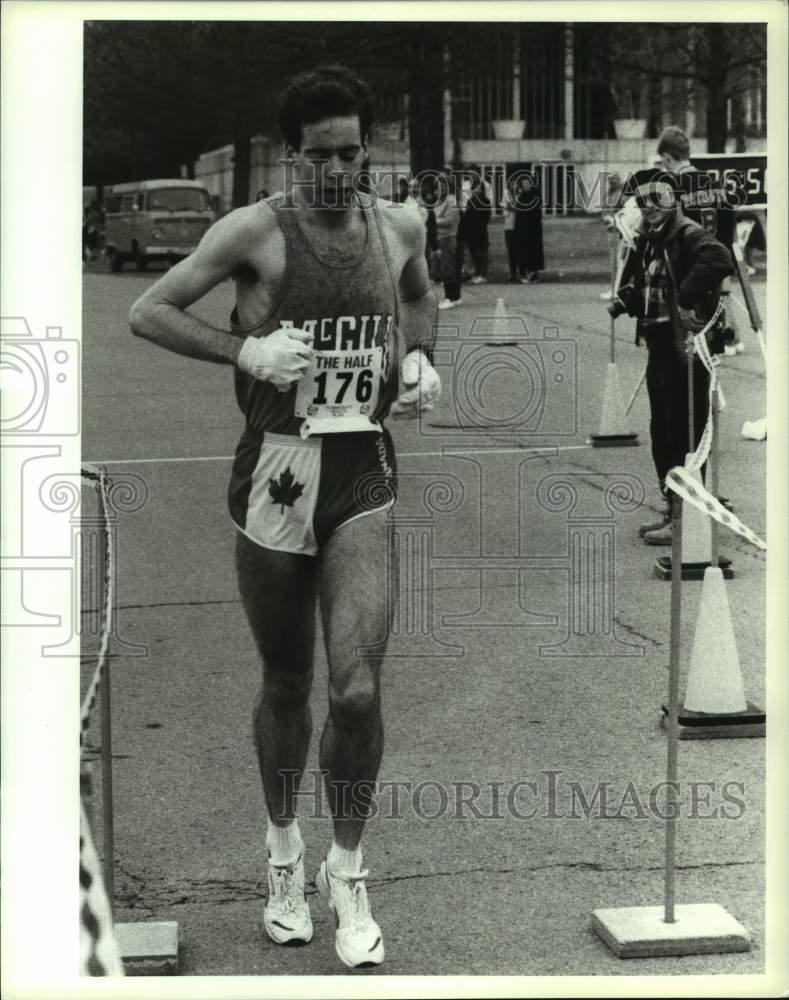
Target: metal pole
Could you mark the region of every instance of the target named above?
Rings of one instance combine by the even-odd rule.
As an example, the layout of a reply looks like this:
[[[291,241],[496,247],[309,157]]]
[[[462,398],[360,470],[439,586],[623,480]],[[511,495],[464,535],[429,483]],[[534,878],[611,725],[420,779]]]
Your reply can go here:
[[[675,872],[677,777],[679,672],[681,636],[681,579],[682,557],[682,499],[674,492],[672,504],[672,564],[670,622],[670,656],[669,673],[667,771],[666,831],[665,850],[665,922],[674,923],[675,887]]]
[[[618,270],[618,257],[617,246],[618,238],[615,226],[609,235],[610,249],[611,281],[611,300],[613,303],[616,293],[616,282]],[[615,319],[611,316],[610,323],[610,362],[615,364]]]
[[[695,355],[693,337],[691,333],[688,333],[686,342],[687,356],[688,398],[688,431],[689,435],[687,453],[689,454],[695,451],[694,397],[694,371]]]
[[[628,415],[633,406],[633,405],[641,387],[646,379],[646,368],[640,378],[632,394],[629,402],[625,410],[625,415]]]
[[[712,436],[709,460],[710,470],[710,492],[716,499],[719,495],[719,423],[718,392],[716,387],[712,394],[711,407],[712,429]],[[719,542],[718,523],[715,518],[710,518],[711,526],[711,565],[716,568],[719,563]]]

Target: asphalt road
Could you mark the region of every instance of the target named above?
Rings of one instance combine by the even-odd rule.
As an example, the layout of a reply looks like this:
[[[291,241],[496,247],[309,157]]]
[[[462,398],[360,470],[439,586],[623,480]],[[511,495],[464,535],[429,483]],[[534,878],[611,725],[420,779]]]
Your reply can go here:
[[[600,907],[662,904],[664,831],[658,785],[666,776],[666,737],[657,720],[668,689],[669,586],[651,573],[658,550],[644,547],[635,531],[657,508],[643,388],[631,412],[640,447],[592,450],[585,439],[598,428],[610,341],[600,282],[464,288],[464,306],[442,315],[438,345],[445,395],[428,425],[393,423],[402,479],[397,526],[428,554],[407,578],[403,625],[393,638],[384,670],[385,753],[380,780],[399,783],[399,802],[385,789],[364,842],[373,911],[384,931],[388,959],[373,975],[607,975],[756,974],[764,968],[764,740],[682,742],[678,755],[684,809],[678,826],[677,901],[721,903],[753,933],[750,953],[622,962],[590,930],[590,912]],[[275,946],[261,930],[265,820],[251,736],[251,715],[260,673],[232,574],[233,533],[224,502],[231,457],[241,428],[228,369],[184,360],[130,336],[126,318],[130,304],[156,276],[89,271],[84,276],[83,458],[143,480],[147,499],[118,521],[118,624],[112,661],[117,915],[120,920],[177,920],[182,940],[182,973],[189,975],[344,974],[333,948],[333,922],[309,884],[316,938],[305,948]],[[722,418],[720,484],[747,525],[765,535],[765,446],[739,437],[742,422],[765,414],[765,373],[755,337],[743,326],[746,354],[723,361],[720,372],[727,403]],[[728,531],[720,542],[737,575],[726,584],[746,693],[765,704],[765,556]],[[331,839],[313,776],[307,776],[302,816],[310,881]],[[569,544],[579,534],[610,564],[611,592],[591,591],[571,568]],[[644,370],[645,354],[633,345],[631,325],[618,321],[615,356],[626,399]],[[700,583],[683,585],[682,691],[698,612]],[[317,768],[317,741],[326,708],[326,665],[320,652],[314,694],[315,735],[307,767]],[[216,290],[194,311],[225,326],[233,297],[230,283]],[[513,317],[503,339],[530,349],[486,347],[503,332],[492,322],[499,296]],[[617,481],[624,500],[606,505],[607,489]],[[541,411],[534,395],[543,383],[553,387]]]

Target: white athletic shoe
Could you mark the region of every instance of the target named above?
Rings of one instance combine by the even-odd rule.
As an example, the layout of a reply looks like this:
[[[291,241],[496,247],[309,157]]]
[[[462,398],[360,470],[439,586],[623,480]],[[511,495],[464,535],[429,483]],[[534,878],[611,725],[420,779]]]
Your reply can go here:
[[[302,851],[295,861],[285,865],[274,865],[269,858],[267,877],[267,895],[263,917],[264,927],[269,936],[275,943],[284,944],[294,941],[310,942],[313,935],[313,927],[308,904],[304,893],[305,877]]]
[[[476,285],[483,284],[487,284],[487,280],[484,276],[476,275],[470,279],[470,283]]]
[[[340,876],[330,873],[327,861],[322,861],[316,881],[316,885],[320,894],[326,899],[335,919],[336,933],[335,945],[337,954],[345,965],[351,967],[382,964],[385,954],[381,931],[371,914],[364,880],[370,874],[366,869],[357,875]]]
[[[458,305],[459,300],[450,300],[447,298],[445,298],[439,303],[438,308],[443,310],[452,308]]]

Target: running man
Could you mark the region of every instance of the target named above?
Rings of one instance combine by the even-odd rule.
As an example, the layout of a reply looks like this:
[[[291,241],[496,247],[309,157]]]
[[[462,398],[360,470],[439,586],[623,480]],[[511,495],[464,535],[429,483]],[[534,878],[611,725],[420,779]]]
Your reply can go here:
[[[230,213],[211,228],[193,254],[170,270],[133,305],[129,319],[134,334],[188,357],[235,366],[236,395],[247,422],[236,452],[229,490],[230,513],[237,528],[236,563],[240,593],[263,664],[262,692],[254,716],[254,733],[268,817],[268,868],[264,926],[274,942],[310,941],[313,927],[305,894],[304,848],[294,807],[312,730],[309,699],[313,676],[315,605],[319,601],[329,668],[329,711],[320,742],[320,760],[333,817],[333,841],[315,881],[335,916],[337,954],[348,967],[382,963],[385,945],[367,899],[360,841],[369,812],[383,745],[379,674],[390,624],[387,513],[395,498],[396,464],[391,437],[381,421],[388,414],[412,418],[434,406],[441,383],[429,360],[436,330],[437,309],[426,267],[424,229],[418,214],[359,193],[358,175],[367,155],[373,103],[368,86],[344,67],[330,66],[294,77],[282,98],[278,116],[290,169],[289,190]],[[185,310],[229,276],[236,281],[236,303],[229,332],[211,327]],[[397,399],[399,374],[405,387]]]

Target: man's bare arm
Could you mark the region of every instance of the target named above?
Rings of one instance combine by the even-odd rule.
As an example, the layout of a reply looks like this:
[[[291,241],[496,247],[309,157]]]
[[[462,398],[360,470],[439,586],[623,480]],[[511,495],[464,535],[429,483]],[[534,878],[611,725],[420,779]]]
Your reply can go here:
[[[437,300],[432,288],[425,257],[426,233],[420,217],[415,216],[403,227],[402,234],[410,253],[399,279],[400,305],[400,328],[405,337],[407,351],[423,348],[431,359],[437,331]]]
[[[189,357],[224,364],[235,364],[244,341],[230,331],[216,328],[184,311],[219,284],[230,277],[239,266],[246,262],[253,237],[253,229],[249,211],[244,209],[230,214],[212,226],[192,255],[171,269],[133,304],[129,316],[130,325],[133,333],[171,351]],[[260,221],[259,216],[256,238],[260,240]]]

